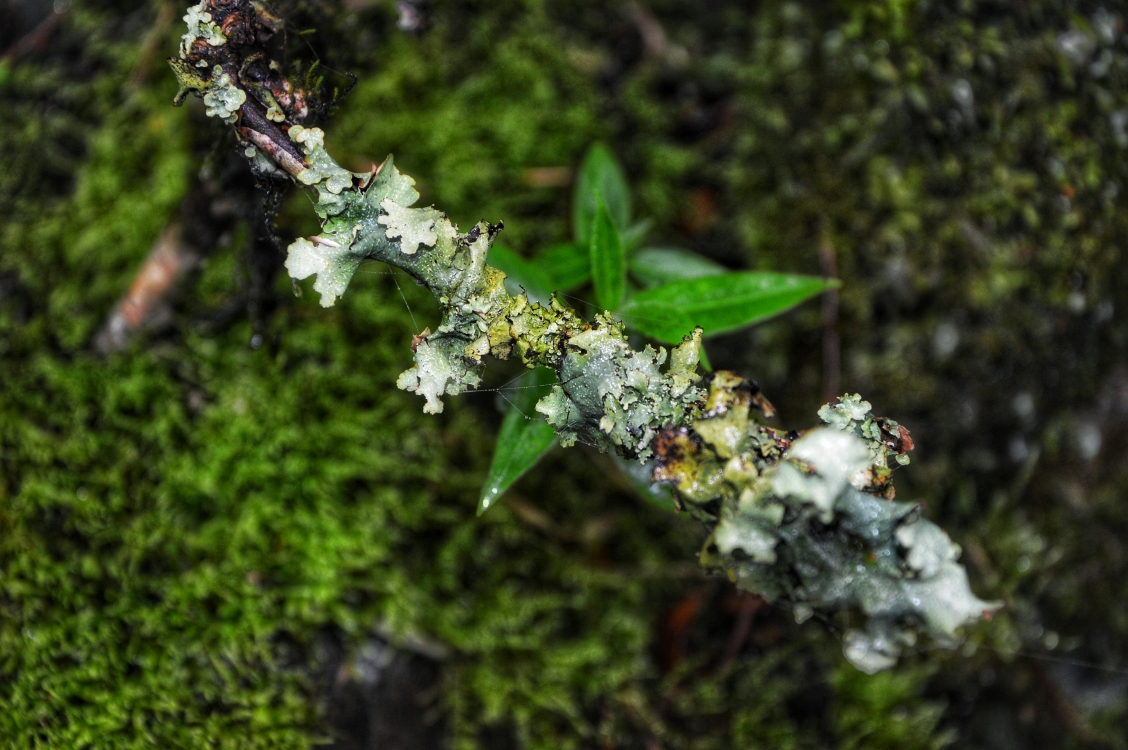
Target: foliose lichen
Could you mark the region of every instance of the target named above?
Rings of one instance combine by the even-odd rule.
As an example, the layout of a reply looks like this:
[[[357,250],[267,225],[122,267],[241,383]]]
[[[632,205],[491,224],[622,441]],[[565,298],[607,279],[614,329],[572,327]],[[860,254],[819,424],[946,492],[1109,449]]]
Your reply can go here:
[[[874,416],[859,395],[845,397],[819,411],[827,427],[788,436],[753,419],[753,408],[768,416],[774,411],[754,383],[727,372],[698,376],[702,330],[698,328],[671,352],[646,346],[638,352],[629,345],[621,322],[604,312],[588,323],[554,294],[545,305],[506,291],[504,273],[486,264],[490,247],[501,226],[480,222],[464,234],[434,207],[413,207],[419,197],[412,179],[397,172],[391,157],[368,173],[353,173],[339,166],[325,150],[323,131],[291,124],[286,137],[292,146],[271,141],[297,182],[314,189],[322,233],[292,243],[285,266],[294,280],[316,275],[314,286],[326,308],[342,295],[363,259],[378,260],[407,272],[436,296],[443,316],[438,327],[413,341],[414,366],[399,375],[397,387],[423,395],[427,414],[443,411],[442,397],[477,387],[487,355],[553,369],[559,382],[536,406],[566,446],[581,441],[629,459],[654,462],[653,480],[671,485],[675,504],[713,529],[700,558],[705,568],[725,574],[742,589],[793,603],[798,621],[819,612],[858,611],[866,617],[866,629],[848,631],[844,643],[845,656],[860,669],[871,673],[890,666],[921,629],[943,646],[955,643],[955,629],[999,606],[976,598],[957,559],[960,551],[940,529],[921,517],[919,505],[893,502],[892,469],[907,463],[912,444],[909,432],[894,421]],[[241,90],[219,67],[207,82],[174,65],[183,87],[203,93],[210,116],[238,120]]]
[[[929,634],[939,646],[955,646],[957,628],[997,609],[999,604],[981,600],[971,591],[965,570],[956,562],[960,551],[941,529],[922,517],[918,504],[891,501],[885,497],[889,483],[871,481],[885,466],[887,438],[864,439],[843,429],[851,425],[883,424],[858,397],[845,397],[821,410],[831,419],[829,426],[812,430],[793,440],[748,419],[748,402],[726,376],[715,381],[709,395],[713,410],[696,424],[693,432],[706,444],[699,446],[683,439],[680,450],[667,451],[664,472],[692,485],[693,491],[679,493],[693,501],[697,515],[716,518],[716,526],[701,555],[705,567],[724,573],[740,587],[767,597],[792,602],[799,622],[818,612],[855,611],[866,616],[866,629],[849,630],[844,639],[844,655],[861,670],[872,673],[891,666],[904,647],[915,643],[917,628]],[[719,459],[711,459],[706,448],[711,446]]]
[[[213,67],[213,73],[203,97],[207,116],[216,117],[229,124],[233,124],[237,119],[236,115],[240,108],[246,101],[247,97],[245,91],[238,87],[219,64]]]
[[[794,438],[756,422],[751,412],[773,413],[755,385],[727,371],[703,379],[696,374],[702,330],[698,329],[669,355],[664,348],[631,349],[620,322],[603,313],[588,324],[554,296],[546,307],[505,291],[503,274],[485,264],[495,228],[482,223],[464,235],[435,208],[411,208],[418,195],[388,159],[373,175],[348,174],[353,187],[343,188],[343,171],[327,166],[322,138],[299,135],[311,163],[318,165],[319,212],[325,221],[322,236],[292,244],[287,266],[296,279],[316,272],[324,306],[342,294],[362,258],[378,259],[408,271],[432,290],[444,311],[441,326],[415,346],[415,365],[400,376],[398,387],[424,395],[426,413],[442,411],[441,397],[478,386],[484,356],[518,357],[529,366],[545,365],[557,371],[558,383],[536,406],[567,446],[579,441],[644,462],[657,457],[654,479],[673,485],[675,502],[714,529],[701,555],[705,568],[724,573],[741,588],[793,604],[800,622],[817,612],[857,611],[866,617],[866,628],[850,630],[844,638],[844,655],[859,669],[872,673],[890,666],[921,629],[942,646],[954,646],[957,629],[1000,606],[976,597],[958,560],[959,548],[912,503],[893,502],[892,469],[907,464],[912,436],[895,421],[875,416],[860,395],[847,396],[819,410],[826,426]]]
[[[182,37],[180,48],[181,57],[187,57],[192,46],[197,39],[202,39],[215,48],[226,43],[227,39],[220,28],[213,20],[212,16],[207,10],[207,0],[201,0],[197,5],[189,7],[183,19],[187,25],[187,31]]]

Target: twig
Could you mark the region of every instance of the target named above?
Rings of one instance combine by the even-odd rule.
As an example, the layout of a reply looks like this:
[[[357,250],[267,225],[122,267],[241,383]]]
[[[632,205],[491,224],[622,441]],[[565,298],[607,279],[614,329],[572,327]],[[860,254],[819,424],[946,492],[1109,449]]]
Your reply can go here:
[[[736,616],[736,620],[723,656],[717,670],[720,675],[728,672],[739,655],[750,633],[756,615],[765,605],[763,598],[747,592],[740,592],[735,596],[738,600]]]
[[[663,28],[651,11],[643,6],[636,0],[631,0],[626,6],[638,30],[643,42],[645,56],[649,58],[659,58],[665,55],[668,44],[668,38]]]
[[[262,33],[272,28],[248,0],[205,0],[191,9],[182,55],[169,61],[182,85],[178,103],[191,91],[203,97],[209,114],[233,125],[257,174],[286,174],[309,188],[322,225],[316,241],[301,237],[288,248],[287,268],[297,281],[313,276],[324,307],[332,306],[365,260],[376,260],[409,273],[439,300],[443,324],[413,347],[415,365],[400,375],[396,385],[426,398],[426,413],[441,413],[442,399],[478,387],[488,356],[554,369],[558,382],[536,405],[565,448],[580,442],[626,458],[654,462],[653,480],[670,483],[680,506],[712,531],[699,557],[704,568],[727,576],[742,588],[792,602],[807,612],[856,608],[870,616],[865,630],[847,632],[846,656],[870,673],[890,666],[918,627],[948,641],[957,627],[997,608],[972,593],[956,561],[959,549],[912,504],[891,501],[891,461],[907,464],[908,432],[894,422],[876,417],[859,395],[826,405],[819,413],[828,427],[793,436],[763,425],[751,412],[764,409],[757,385],[726,371],[700,375],[701,327],[670,351],[633,350],[621,322],[607,311],[587,321],[555,295],[546,306],[508,293],[503,272],[488,265],[488,252],[502,225],[481,221],[464,233],[434,207],[412,207],[419,197],[412,180],[388,161],[374,173],[353,173],[339,166],[325,150],[323,130],[298,124],[305,115],[304,94],[290,86],[280,64],[266,61]],[[828,358],[829,387],[838,388],[837,296],[824,307],[824,324],[834,345]],[[550,534],[555,524],[536,509],[510,503],[526,522]],[[823,273],[834,275],[834,254],[824,225]],[[942,601],[933,588],[939,579],[948,581]]]
[[[108,319],[94,340],[95,349],[103,354],[123,350],[140,334],[157,330],[169,324],[172,318],[172,302],[190,273],[198,267],[203,256],[201,251],[184,241],[184,228],[177,220],[167,227],[143,263],[126,295],[116,304]]]
[[[45,47],[52,35],[63,19],[69,12],[69,5],[61,7],[51,13],[45,18],[32,30],[9,48],[0,59],[6,62],[13,63],[18,61],[31,52]]]
[[[152,68],[153,61],[160,50],[161,45],[171,24],[176,18],[176,4],[171,0],[167,0],[160,7],[152,27],[146,35],[139,54],[138,61],[131,76],[131,84],[137,88],[144,84]]]
[[[823,365],[823,401],[831,402],[840,394],[840,336],[838,328],[839,297],[837,289],[829,289],[822,294],[822,343]],[[834,279],[837,274],[836,253],[830,234],[826,219],[824,217],[820,234],[819,251],[820,272],[825,279]]]

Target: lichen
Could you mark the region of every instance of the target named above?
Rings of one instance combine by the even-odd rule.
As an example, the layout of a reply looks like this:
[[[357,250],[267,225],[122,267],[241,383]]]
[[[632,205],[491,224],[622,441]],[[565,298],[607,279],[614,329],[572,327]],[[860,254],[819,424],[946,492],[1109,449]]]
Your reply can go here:
[[[369,242],[357,242],[363,228],[373,226],[379,214],[379,203],[390,196],[409,203],[417,199],[411,178],[400,174],[389,157],[376,173],[350,173],[336,166],[324,150],[323,132],[316,128],[305,129],[295,126],[290,129],[298,138],[312,167],[303,174],[311,175],[309,183],[318,189],[317,211],[324,220],[323,233],[310,239],[301,238],[290,245],[285,265],[292,278],[299,280],[317,274],[314,289],[321,295],[321,306],[328,307],[344,292],[360,264],[370,253]]]
[[[527,366],[553,368],[558,382],[536,405],[566,447],[580,441],[641,463],[654,459],[654,480],[671,485],[675,504],[714,528],[701,556],[705,567],[728,575],[740,588],[793,603],[800,622],[818,611],[858,610],[867,617],[866,630],[851,631],[845,642],[846,657],[862,670],[887,668],[920,627],[943,646],[954,642],[956,628],[997,606],[974,597],[948,536],[921,518],[917,505],[893,502],[892,468],[906,462],[912,442],[907,430],[891,420],[875,417],[860,396],[845,397],[819,411],[828,426],[795,439],[756,422],[753,408],[769,416],[773,410],[755,384],[726,371],[702,378],[697,372],[703,330],[698,328],[671,352],[646,346],[636,351],[627,340],[622,323],[606,312],[587,322],[553,294],[546,306],[506,291],[504,274],[487,263],[490,246],[501,227],[480,222],[463,235],[444,213],[432,207],[413,208],[418,196],[410,179],[398,173],[390,157],[371,173],[352,173],[339,166],[326,152],[322,130],[292,125],[288,137],[304,151],[306,167],[291,169],[299,182],[316,190],[322,233],[290,245],[286,266],[294,280],[313,276],[324,307],[343,294],[363,259],[379,260],[409,273],[437,298],[443,319],[433,332],[415,337],[414,365],[399,376],[397,386],[425,397],[425,413],[443,412],[442,397],[478,387],[487,356],[505,359],[515,355]],[[204,94],[210,116],[233,117],[230,83],[217,68]]]
[[[257,174],[264,174],[279,177],[284,177],[285,173],[279,169],[273,160],[259,149],[252,145],[248,145],[244,150],[244,156],[249,159],[252,166]]]
[[[354,175],[336,167],[324,151],[322,134],[312,129],[297,132],[312,167],[301,180],[318,189],[323,235],[292,244],[286,266],[296,279],[315,274],[324,306],[343,293],[362,258],[379,259],[410,272],[434,293],[442,309],[442,324],[415,346],[415,365],[400,375],[397,386],[425,397],[425,413],[442,412],[442,398],[477,386],[486,355],[507,358],[514,353],[528,366],[544,365],[556,370],[558,382],[536,405],[567,447],[579,441],[643,462],[658,457],[654,478],[672,485],[676,503],[715,528],[701,555],[704,566],[728,575],[740,588],[793,603],[799,621],[819,612],[855,609],[867,617],[865,630],[851,630],[844,642],[844,655],[859,668],[870,673],[891,666],[904,645],[913,643],[918,626],[942,646],[955,643],[955,629],[997,606],[972,594],[955,546],[911,504],[892,502],[891,471],[913,446],[907,430],[891,420],[875,417],[860,396],[847,396],[819,411],[827,425],[794,441],[752,419],[753,407],[768,414],[773,410],[754,385],[726,371],[711,376],[707,393],[696,370],[702,332],[699,328],[673,351],[666,372],[667,351],[646,346],[638,352],[627,343],[622,324],[606,313],[585,322],[554,296],[547,307],[507,293],[503,274],[485,264],[495,228],[481,223],[463,236],[441,211],[410,207],[418,195],[388,161],[375,175]]]
[[[857,394],[840,397],[837,403],[829,403],[820,408],[818,415],[829,427],[859,436],[865,443],[869,452],[870,465],[860,474],[854,477],[854,485],[860,489],[875,491],[889,499],[893,498],[895,493],[891,480],[893,466],[890,462],[903,467],[910,463],[909,451],[914,447],[909,431],[892,419],[876,417],[870,412],[871,404]]]
[[[212,46],[217,47],[226,43],[227,39],[218,25],[214,23],[211,15],[207,10],[207,0],[201,0],[197,5],[189,7],[187,13],[183,18],[187,26],[187,32],[181,37],[180,53],[181,57],[187,57],[192,46],[197,39],[202,39]]]
[[[849,631],[844,642],[844,655],[858,668],[870,674],[893,665],[903,646],[913,644],[919,627],[943,647],[955,644],[956,629],[1001,606],[974,596],[964,570],[957,562],[959,550],[938,527],[921,517],[919,506],[885,499],[885,484],[875,488],[869,478],[884,466],[886,448],[880,436],[867,441],[845,429],[853,426],[885,424],[869,411],[869,404],[854,396],[822,409],[830,426],[810,431],[793,442],[747,419],[747,401],[731,389],[731,376],[718,374],[706,405],[709,411],[695,423],[695,432],[726,461],[723,483],[698,447],[696,461],[686,462],[684,452],[671,454],[667,462],[681,462],[681,473],[710,478],[710,493],[680,493],[701,507],[719,503],[719,519],[701,557],[708,568],[726,573],[740,588],[794,603],[797,620],[807,619],[814,611],[856,610],[866,616],[866,629]]]
[[[212,74],[203,96],[207,116],[216,117],[229,124],[233,124],[236,120],[238,111],[246,101],[246,93],[238,87],[220,65],[215,65]]]
[[[443,404],[439,397],[452,389],[454,393],[465,377],[465,373],[460,373],[451,364],[451,360],[448,354],[442,350],[439,344],[424,339],[415,349],[415,366],[402,373],[397,380],[397,388],[414,392],[425,397],[426,401],[424,408],[425,413],[437,414],[443,412]]]
[[[380,203],[385,214],[378,219],[379,223],[386,226],[386,236],[391,239],[400,238],[400,251],[409,255],[416,253],[420,247],[433,247],[438,240],[440,232],[452,239],[458,233],[443,214],[431,208],[411,209],[388,198]]]
[[[641,351],[633,351],[625,339],[622,324],[605,315],[597,315],[592,326],[569,337],[566,344],[567,352],[559,366],[560,383],[536,407],[558,431],[562,445],[570,445],[579,439],[607,450],[645,461],[653,455],[653,446],[659,430],[666,425],[682,423],[698,408],[703,392],[689,383],[686,373],[695,373],[697,362],[689,357],[700,345],[701,330],[697,329],[680,345],[668,372],[659,371],[667,358],[666,349],[647,346]]]
[[[179,89],[173,101],[174,106],[180,106],[190,93],[204,94],[211,86],[210,76],[205,78],[200,69],[179,58],[174,57],[168,60],[179,85]]]
[[[342,294],[361,263],[362,257],[351,251],[352,242],[341,244],[334,240],[319,237],[312,239],[301,238],[291,244],[285,265],[293,279],[304,279],[312,275],[317,275],[313,288],[321,295],[321,305],[328,308]]]
[[[318,186],[319,190],[323,190],[335,195],[352,186],[354,175],[337,164],[328,154],[324,145],[324,132],[319,128],[305,128],[300,125],[295,125],[290,128],[289,135],[292,141],[302,146],[310,167],[300,174],[299,178],[303,184]]]

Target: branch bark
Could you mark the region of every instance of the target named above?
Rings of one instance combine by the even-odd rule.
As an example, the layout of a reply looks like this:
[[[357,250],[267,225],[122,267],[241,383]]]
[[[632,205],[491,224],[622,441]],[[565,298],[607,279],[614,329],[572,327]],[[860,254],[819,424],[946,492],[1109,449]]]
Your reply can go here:
[[[558,382],[537,407],[567,446],[579,441],[652,465],[654,480],[671,484],[678,506],[711,529],[700,559],[708,570],[725,574],[742,589],[794,603],[797,618],[852,609],[867,615],[867,628],[846,633],[845,656],[870,673],[890,666],[921,629],[942,645],[954,646],[956,629],[999,606],[976,598],[957,559],[960,549],[912,503],[895,502],[891,476],[913,446],[908,430],[891,420],[876,417],[861,396],[845,397],[819,411],[825,427],[786,435],[757,421],[755,412],[771,409],[755,384],[727,372],[697,374],[702,329],[696,329],[675,349],[630,348],[620,323],[607,311],[587,322],[555,296],[545,306],[505,292],[503,273],[487,264],[488,249],[502,226],[481,222],[464,233],[434,207],[415,208],[414,180],[398,171],[390,158],[370,173],[352,173],[337,165],[325,151],[323,131],[300,125],[303,95],[284,78],[282,66],[267,60],[266,43],[277,27],[272,19],[259,17],[248,0],[204,0],[190,9],[180,57],[169,60],[183,87],[178,102],[190,92],[202,96],[210,114],[235,126],[253,170],[286,175],[315,192],[322,233],[291,244],[285,266],[295,280],[316,276],[313,287],[327,307],[343,294],[362,260],[375,259],[406,271],[436,295],[443,318],[433,334],[416,336],[413,366],[401,375],[398,386],[426,397],[424,412],[441,412],[442,399],[476,387],[487,359],[517,357],[529,367],[544,366],[556,371]]]

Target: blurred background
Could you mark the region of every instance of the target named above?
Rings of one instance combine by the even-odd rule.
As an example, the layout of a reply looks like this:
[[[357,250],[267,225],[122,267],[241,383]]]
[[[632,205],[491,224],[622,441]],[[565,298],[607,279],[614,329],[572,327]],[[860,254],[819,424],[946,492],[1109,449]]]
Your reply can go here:
[[[701,527],[642,500],[604,457],[583,448],[555,451],[483,518],[474,515],[501,416],[493,393],[453,397],[437,418],[393,384],[410,360],[410,336],[436,321],[436,306],[406,278],[366,265],[338,306],[324,310],[279,272],[288,240],[317,230],[303,193],[256,190],[233,138],[194,101],[173,109],[176,84],[163,60],[177,49],[184,3],[0,0],[0,737],[6,747],[667,748],[1128,748],[1128,270],[1121,255],[1128,235],[1128,42],[1123,5],[1052,0],[841,0],[834,2],[620,0],[279,0],[288,60],[325,85],[329,151],[354,170],[393,154],[424,196],[460,223],[505,220],[504,243],[525,256],[568,239],[572,173],[590,143],[605,141],[625,165],[638,216],[654,220],[649,243],[695,250],[729,267],[838,276],[842,290],[766,324],[708,343],[712,364],[758,380],[788,429],[809,427],[828,395],[856,391],[911,430],[918,450],[896,479],[899,499],[919,500],[962,547],[976,593],[1007,605],[954,653],[923,643],[895,669],[869,678],[844,663],[834,623],[806,622],[697,571]],[[140,318],[119,304],[153,250],[168,281]],[[494,387],[515,375],[503,365],[489,371]]]

